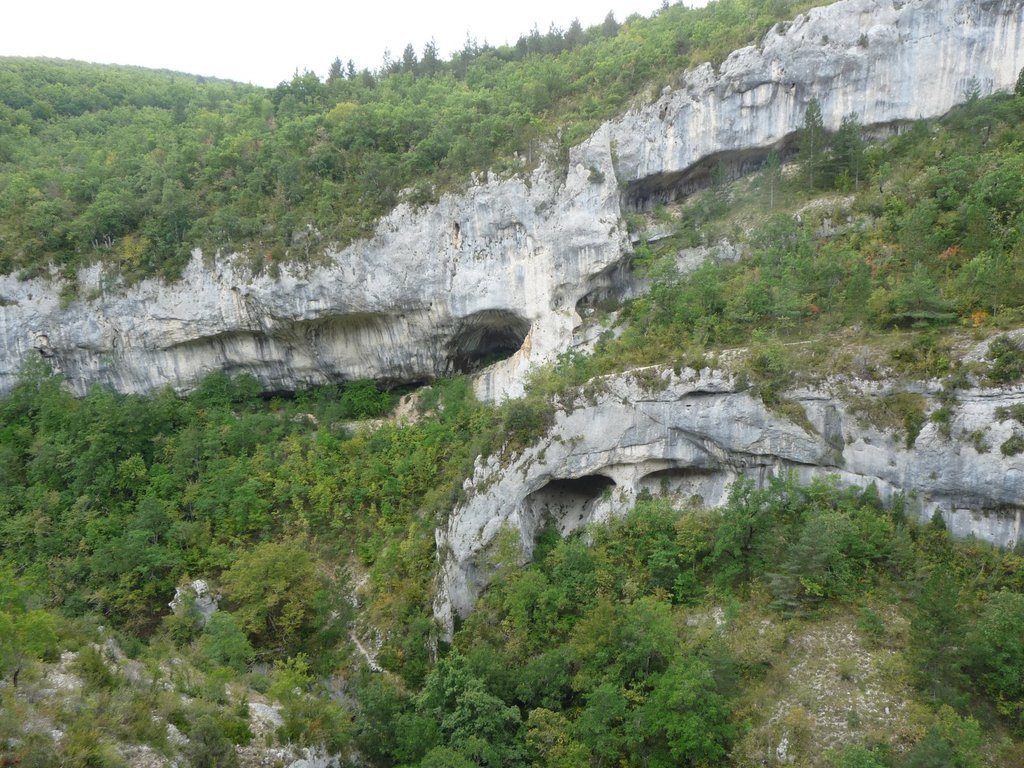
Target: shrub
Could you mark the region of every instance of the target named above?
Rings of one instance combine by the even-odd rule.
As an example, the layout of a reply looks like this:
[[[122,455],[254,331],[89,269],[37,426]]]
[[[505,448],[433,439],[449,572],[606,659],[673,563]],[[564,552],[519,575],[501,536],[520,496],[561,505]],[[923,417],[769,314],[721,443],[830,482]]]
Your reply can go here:
[[[1020,719],[1024,714],[1024,643],[1020,642],[1024,635],[1024,594],[1003,590],[992,597],[970,635],[968,644],[972,669],[976,672],[982,688],[994,698],[1001,713],[1016,717],[1018,726],[1024,726],[1024,720]]]
[[[1024,379],[1024,348],[1021,343],[1005,335],[996,338],[988,345],[987,358],[992,362],[988,375],[989,382],[996,384],[1009,384],[1018,382]]]
[[[245,633],[231,614],[224,611],[219,611],[209,618],[199,645],[200,655],[207,664],[227,667],[237,672],[244,672],[253,654],[253,649]]]
[[[79,652],[74,666],[76,671],[83,679],[87,687],[96,690],[110,690],[116,687],[119,681],[117,677],[108,666],[101,650],[92,645],[86,645]]]
[[[1009,457],[1021,454],[1024,450],[1024,437],[1018,433],[1015,433],[1000,445],[1000,450],[1003,455]]]

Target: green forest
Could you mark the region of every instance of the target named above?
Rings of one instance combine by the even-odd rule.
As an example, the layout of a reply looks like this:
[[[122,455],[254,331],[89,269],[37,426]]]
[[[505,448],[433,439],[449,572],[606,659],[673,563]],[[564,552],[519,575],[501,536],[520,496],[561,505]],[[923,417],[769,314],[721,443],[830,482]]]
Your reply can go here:
[[[726,367],[773,411],[807,420],[786,394],[792,386],[837,375],[902,382],[942,381],[941,407],[930,412],[911,392],[850,402],[851,409],[912,447],[926,422],[948,431],[960,389],[1024,384],[1024,343],[1008,332],[1024,324],[1024,80],[1015,94],[965,95],[965,104],[940,120],[914,123],[872,144],[853,115],[829,135],[812,101],[793,156],[770,155],[758,171],[731,182],[719,166],[705,191],[625,221],[636,239],[633,268],[651,287],[642,297],[588,308],[588,321],[609,326],[591,354],[569,353],[533,374],[524,397],[498,406],[478,402],[468,376],[389,391],[368,380],[271,396],[251,377],[212,373],[193,392],[124,396],[96,387],[77,400],[43,359],[25,365],[18,386],[0,401],[0,766],[123,768],[139,750],[195,768],[238,766],[245,747],[304,746],[379,768],[794,765],[827,768],[1013,768],[1024,763],[1024,553],[952,538],[940,517],[918,522],[907,499],[778,476],[764,488],[737,481],[721,510],[646,493],[625,516],[562,539],[552,527],[537,536],[532,563],[521,565],[517,533],[502,534],[489,554],[490,586],[447,643],[432,617],[437,573],[436,530],[461,500],[478,457],[509,463],[600,377],[642,366]],[[680,69],[723,56],[811,4],[777,0],[718,0],[701,11],[670,5],[653,16],[526,35],[513,47],[469,43],[449,61],[410,49],[374,73],[333,62],[325,80],[306,72],[270,90],[179,74],[46,60],[0,59],[0,271],[37,276],[54,264],[65,277],[98,260],[130,282],[153,274],[174,280],[193,249],[249,252],[260,265],[320,258],[324,249],[364,236],[401,199],[420,205],[487,168],[510,175],[559,158],[607,117],[656,92]],[[678,272],[678,251],[725,240],[743,245],[745,258]],[[207,621],[196,599],[175,592],[199,577],[210,582],[220,607]],[[1010,456],[1024,452],[1024,413],[1010,409],[1015,437],[984,449]],[[985,359],[963,359],[965,346],[990,338]],[[269,724],[258,715],[272,704],[281,716]],[[403,397],[413,415],[392,416]]]

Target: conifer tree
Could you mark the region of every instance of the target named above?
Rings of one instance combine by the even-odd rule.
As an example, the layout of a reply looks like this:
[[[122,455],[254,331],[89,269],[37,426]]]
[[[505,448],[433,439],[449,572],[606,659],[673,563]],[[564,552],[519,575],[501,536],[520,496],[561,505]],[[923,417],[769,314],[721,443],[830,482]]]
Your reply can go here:
[[[820,105],[816,97],[812,97],[808,103],[804,118],[804,122],[799,141],[799,159],[804,177],[812,191],[824,185],[825,177],[825,171],[827,158],[827,135],[824,128]]]
[[[343,71],[342,64],[340,57],[336,57],[331,64],[327,76],[327,82],[332,83],[343,78]]]
[[[861,126],[856,116],[852,114],[844,118],[832,141],[833,176],[837,179],[844,178],[855,190],[859,190],[859,184],[864,174],[865,166],[864,144]]]

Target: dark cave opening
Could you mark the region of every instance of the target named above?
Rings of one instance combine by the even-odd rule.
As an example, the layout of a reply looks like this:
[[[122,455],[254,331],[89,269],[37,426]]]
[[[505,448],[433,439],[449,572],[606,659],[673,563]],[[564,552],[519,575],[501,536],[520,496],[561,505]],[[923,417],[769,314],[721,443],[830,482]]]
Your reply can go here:
[[[530,324],[525,318],[506,310],[485,310],[463,318],[447,346],[447,373],[472,373],[500,360],[507,359],[521,348],[530,330]]]
[[[616,486],[615,482],[607,476],[594,474],[575,478],[554,479],[541,488],[526,497],[524,506],[529,510],[537,521],[552,523],[563,537],[587,524],[590,520],[596,503],[603,498],[607,497]]]
[[[793,152],[785,141],[775,146],[723,152],[707,157],[689,168],[679,171],[654,174],[627,184],[622,193],[622,207],[625,212],[650,212],[660,205],[669,204],[687,197],[712,185],[712,177],[717,166],[722,165],[726,181],[732,181],[761,169],[773,149],[784,162]]]

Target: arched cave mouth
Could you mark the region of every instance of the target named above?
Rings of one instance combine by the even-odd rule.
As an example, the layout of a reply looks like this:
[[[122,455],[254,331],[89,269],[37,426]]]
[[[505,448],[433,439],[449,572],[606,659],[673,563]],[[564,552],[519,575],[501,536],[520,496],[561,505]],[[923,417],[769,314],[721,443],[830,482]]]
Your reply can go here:
[[[562,536],[566,536],[586,525],[591,519],[598,504],[604,499],[609,497],[616,484],[610,477],[596,474],[575,478],[555,479],[532,493],[524,499],[524,509],[537,523],[538,530],[547,525],[554,525]]]
[[[530,323],[520,315],[506,310],[484,310],[462,319],[455,333],[447,344],[447,369],[453,373],[472,373],[501,360],[507,359],[521,348],[530,330]]]

